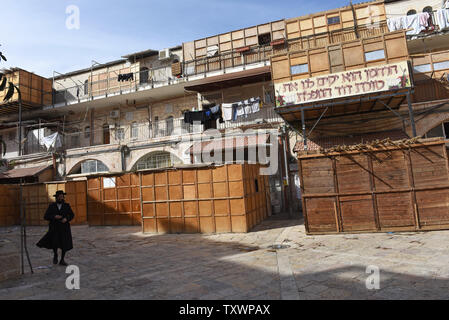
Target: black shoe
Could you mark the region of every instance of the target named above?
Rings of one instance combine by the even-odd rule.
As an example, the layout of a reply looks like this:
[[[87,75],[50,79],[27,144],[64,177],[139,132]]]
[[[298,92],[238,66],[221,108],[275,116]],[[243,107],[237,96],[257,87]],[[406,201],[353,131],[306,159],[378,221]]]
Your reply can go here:
[[[68,264],[63,260],[62,259],[59,263],[59,265],[64,266],[68,266]]]
[[[58,262],[58,257],[56,256],[54,256],[53,260],[53,264],[57,264]]]

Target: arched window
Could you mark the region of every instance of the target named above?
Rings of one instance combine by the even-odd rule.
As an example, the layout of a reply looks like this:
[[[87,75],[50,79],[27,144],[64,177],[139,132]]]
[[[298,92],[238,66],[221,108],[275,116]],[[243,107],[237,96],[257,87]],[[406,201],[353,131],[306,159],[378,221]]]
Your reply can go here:
[[[140,71],[140,84],[144,84],[148,83],[149,77],[149,69],[146,67],[142,67]]]
[[[136,170],[140,170],[160,168],[170,167],[174,165],[183,162],[175,156],[168,152],[160,152],[154,152],[147,155],[143,157],[136,163],[135,168]]]
[[[428,12],[429,14],[432,13],[433,9],[431,6],[427,6],[423,8],[422,12]]]
[[[107,166],[102,162],[97,160],[86,160],[74,167],[70,174],[85,174],[101,172],[108,172],[109,170]]]
[[[87,95],[89,94],[89,83],[87,79],[84,83],[84,94]]]
[[[407,14],[408,15],[412,15],[417,14],[417,11],[414,9],[412,9],[408,11]]]

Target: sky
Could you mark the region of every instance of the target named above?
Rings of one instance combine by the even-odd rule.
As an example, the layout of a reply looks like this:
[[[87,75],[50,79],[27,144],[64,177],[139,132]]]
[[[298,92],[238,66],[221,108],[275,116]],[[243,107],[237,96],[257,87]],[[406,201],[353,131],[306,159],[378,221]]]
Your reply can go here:
[[[119,59],[124,55],[149,49],[159,50],[180,45],[186,42],[239,29],[282,19],[295,17],[348,5],[350,0],[239,0],[165,0],[161,1],[145,0],[39,0],[0,0],[0,50],[7,58],[8,62],[0,61],[0,68],[19,67],[46,77],[52,77],[55,72],[64,73],[90,67],[93,60],[102,63]],[[75,19],[79,11],[79,20]]]

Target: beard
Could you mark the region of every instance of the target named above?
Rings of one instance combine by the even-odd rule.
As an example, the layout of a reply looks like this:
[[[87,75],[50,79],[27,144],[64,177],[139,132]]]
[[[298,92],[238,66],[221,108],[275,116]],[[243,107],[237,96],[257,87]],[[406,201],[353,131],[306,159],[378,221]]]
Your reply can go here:
[[[60,204],[64,203],[65,200],[63,199],[58,199],[56,202]]]

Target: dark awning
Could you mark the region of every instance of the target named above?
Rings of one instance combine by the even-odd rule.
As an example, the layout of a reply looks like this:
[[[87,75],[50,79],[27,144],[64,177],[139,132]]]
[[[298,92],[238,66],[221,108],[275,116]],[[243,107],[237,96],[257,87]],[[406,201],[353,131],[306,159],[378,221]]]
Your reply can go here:
[[[52,168],[52,166],[38,166],[40,167],[24,168],[16,168],[0,173],[0,179],[14,179],[30,177],[35,177],[42,173],[48,169]]]
[[[185,88],[187,90],[199,92],[205,92],[210,91],[217,90],[231,86],[237,86],[245,84],[271,80],[271,69],[269,65],[264,67],[256,68],[242,71],[238,72],[228,73],[222,75],[209,77],[203,79],[191,81]]]

